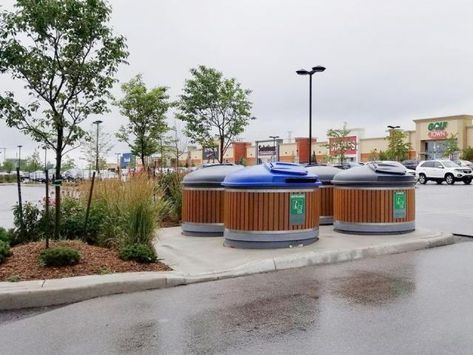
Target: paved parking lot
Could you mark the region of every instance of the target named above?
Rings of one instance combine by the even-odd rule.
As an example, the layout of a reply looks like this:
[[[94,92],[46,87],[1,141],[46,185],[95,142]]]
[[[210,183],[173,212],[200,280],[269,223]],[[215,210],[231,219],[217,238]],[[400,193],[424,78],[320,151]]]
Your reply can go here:
[[[473,224],[472,220],[473,202],[473,185],[465,185],[461,182],[454,185],[438,185],[432,181],[425,185],[417,185],[417,190],[416,194],[417,202],[417,225],[423,228],[462,234],[473,235]],[[11,227],[13,224],[11,208],[15,203],[17,199],[17,189],[15,185],[0,185],[0,226]],[[23,200],[30,201],[38,201],[42,199],[44,194],[44,185],[37,186],[25,186],[23,189]]]

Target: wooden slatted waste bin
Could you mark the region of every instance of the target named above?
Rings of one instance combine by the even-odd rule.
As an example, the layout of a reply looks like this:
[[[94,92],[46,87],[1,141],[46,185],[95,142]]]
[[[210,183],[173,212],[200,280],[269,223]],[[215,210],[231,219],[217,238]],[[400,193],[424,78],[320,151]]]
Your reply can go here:
[[[332,181],[334,177],[337,173],[341,172],[342,170],[338,168],[329,166],[308,166],[307,169],[310,172],[318,176],[322,184],[319,188],[320,188],[320,225],[329,225],[333,224],[333,211],[334,207],[333,200],[333,186]]]
[[[182,183],[182,221],[181,226],[183,234],[191,236],[219,236],[223,235],[224,226],[223,225],[223,207],[224,190],[221,184],[225,177],[229,174],[245,168],[240,165],[222,164],[201,168],[185,176]]]
[[[415,230],[415,177],[407,173],[405,168],[400,163],[385,161],[370,163],[364,166],[353,168],[339,173],[333,178],[334,190],[334,229],[338,231],[363,234],[397,234]]]
[[[320,183],[316,175],[310,173],[303,167],[297,164],[281,163],[269,163],[248,168],[227,176],[223,183],[225,191],[224,223],[225,227],[224,236],[225,240],[224,245],[231,247],[246,248],[279,248],[310,244],[318,239],[319,227],[319,210],[320,204],[318,187]]]

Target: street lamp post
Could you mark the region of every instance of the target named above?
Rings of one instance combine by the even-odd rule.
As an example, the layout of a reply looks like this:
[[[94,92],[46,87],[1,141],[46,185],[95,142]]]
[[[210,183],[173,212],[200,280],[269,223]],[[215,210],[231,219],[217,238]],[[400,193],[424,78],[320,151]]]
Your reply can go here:
[[[104,122],[100,120],[97,120],[92,123],[97,125],[96,136],[96,168],[97,174],[100,174],[99,161],[99,125]]]
[[[303,69],[298,70],[295,72],[299,75],[309,75],[309,145],[308,160],[308,164],[311,165],[312,163],[312,77],[314,73],[326,71],[325,70],[326,68],[322,66],[314,66],[310,71]],[[317,161],[314,162],[317,163]]]
[[[269,136],[269,138],[273,139],[273,146],[274,150],[273,152],[272,161],[276,161],[277,157],[276,146],[276,139],[280,138],[278,137],[280,136]]]

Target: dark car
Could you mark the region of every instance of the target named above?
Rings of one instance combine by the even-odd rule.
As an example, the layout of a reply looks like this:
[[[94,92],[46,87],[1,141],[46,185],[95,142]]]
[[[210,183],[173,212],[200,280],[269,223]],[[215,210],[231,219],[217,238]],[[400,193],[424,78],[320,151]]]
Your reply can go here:
[[[403,165],[407,168],[413,170],[415,170],[419,163],[419,161],[417,160],[404,160],[403,162],[402,160],[402,165]]]

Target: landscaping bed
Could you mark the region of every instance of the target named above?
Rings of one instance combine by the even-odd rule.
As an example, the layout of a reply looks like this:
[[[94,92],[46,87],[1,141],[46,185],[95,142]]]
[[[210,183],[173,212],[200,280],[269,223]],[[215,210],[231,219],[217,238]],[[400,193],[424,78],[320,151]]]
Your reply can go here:
[[[62,241],[51,241],[51,247],[69,247],[79,251],[81,257],[79,263],[74,265],[57,267],[49,267],[41,266],[38,260],[41,251],[44,250],[45,245],[44,241],[27,243],[18,245],[11,248],[13,255],[7,258],[3,264],[0,264],[0,281],[20,281],[40,279],[51,279],[77,276],[123,272],[160,271],[168,271],[173,270],[166,265],[160,262],[152,263],[140,263],[133,261],[124,261],[120,259],[118,253],[115,249],[89,245],[81,241],[73,240],[66,240]]]

